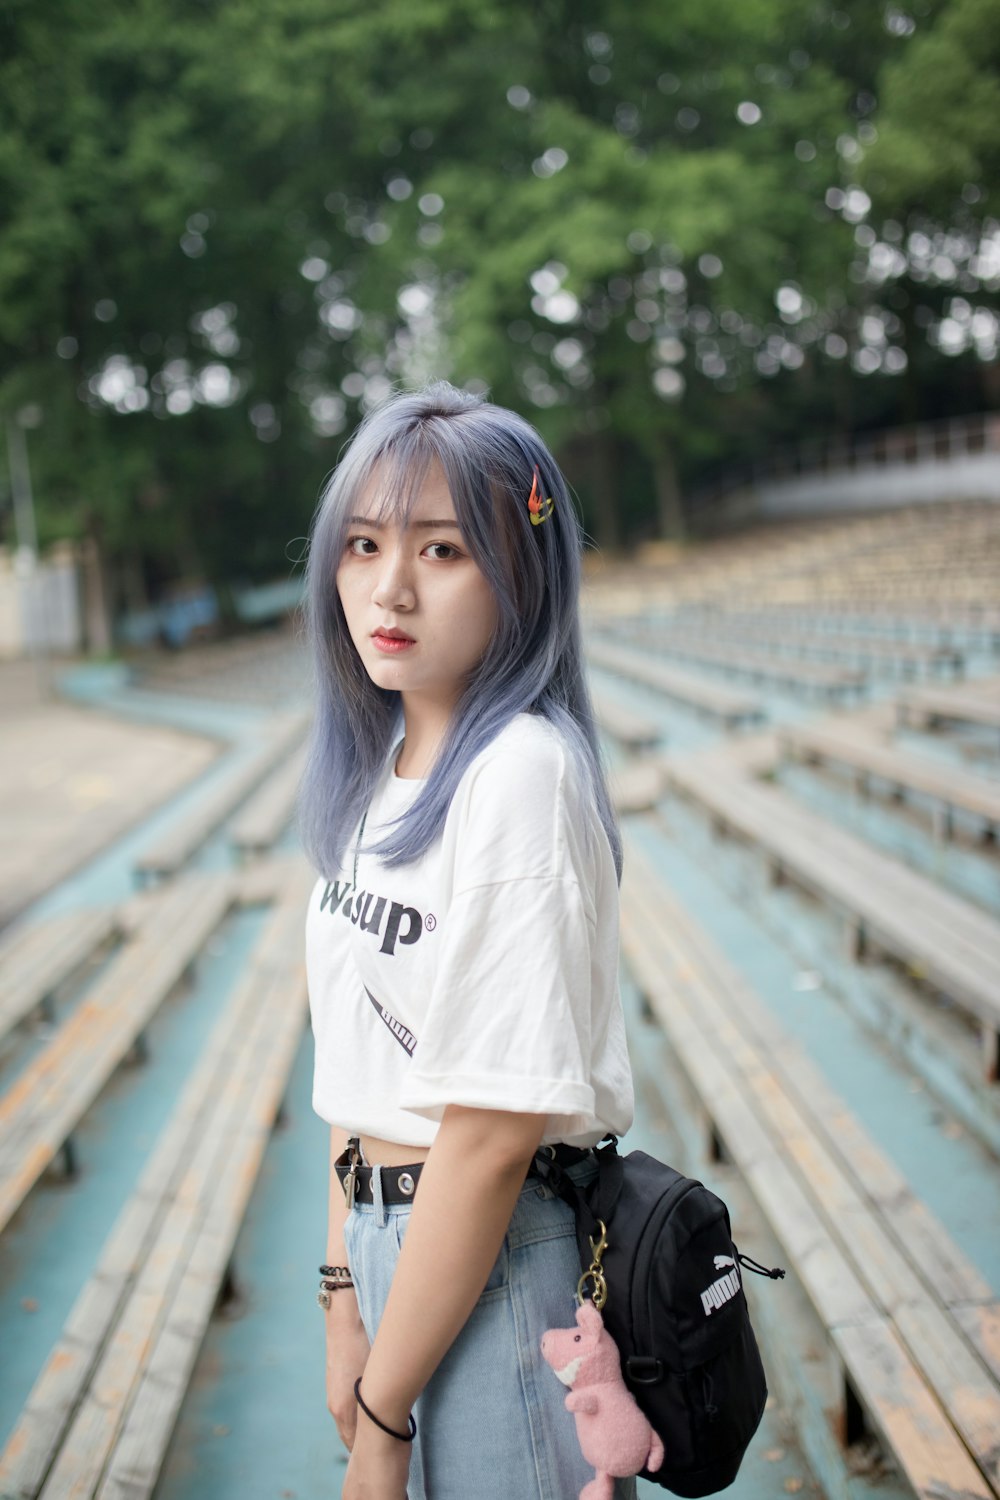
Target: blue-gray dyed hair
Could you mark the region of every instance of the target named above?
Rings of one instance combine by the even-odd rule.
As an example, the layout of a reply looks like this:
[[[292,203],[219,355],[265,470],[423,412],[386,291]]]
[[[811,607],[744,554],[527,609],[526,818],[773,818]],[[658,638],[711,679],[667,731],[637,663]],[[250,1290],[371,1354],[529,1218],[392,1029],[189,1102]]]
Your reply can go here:
[[[442,749],[420,794],[374,850],[389,865],[405,864],[420,856],[440,833],[458,781],[475,756],[521,711],[540,715],[560,731],[591,791],[621,876],[621,841],[603,772],[591,703],[584,675],[578,609],[583,534],[563,476],[537,431],[519,415],[439,381],[418,392],[397,394],[365,417],[324,489],[313,521],[306,568],[305,625],[313,659],[315,716],[298,798],[297,825],[307,855],[319,872],[331,880],[340,869],[346,845],[372,795],[402,723],[400,694],[377,686],[367,674],[349,634],[335,582],[346,541],[349,517],[359,511],[362,494],[372,520],[404,519],[435,460],[444,471],[466,547],[490,585],[498,607],[499,624],[481,663],[472,671],[454,711]],[[554,499],[554,513],[545,524],[532,525],[526,503],[537,464],[543,495]]]

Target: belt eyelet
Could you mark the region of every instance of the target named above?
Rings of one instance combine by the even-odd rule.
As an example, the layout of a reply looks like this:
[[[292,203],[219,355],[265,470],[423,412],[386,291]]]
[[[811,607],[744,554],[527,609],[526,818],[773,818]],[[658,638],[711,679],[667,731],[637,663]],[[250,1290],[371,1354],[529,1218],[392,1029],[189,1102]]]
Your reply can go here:
[[[415,1190],[415,1183],[411,1174],[407,1172],[401,1172],[397,1178],[397,1184],[399,1191],[407,1196],[412,1196]]]

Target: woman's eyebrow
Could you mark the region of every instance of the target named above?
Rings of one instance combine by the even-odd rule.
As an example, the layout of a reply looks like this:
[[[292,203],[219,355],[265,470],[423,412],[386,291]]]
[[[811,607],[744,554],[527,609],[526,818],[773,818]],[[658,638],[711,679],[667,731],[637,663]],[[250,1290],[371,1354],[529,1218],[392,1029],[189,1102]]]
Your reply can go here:
[[[446,527],[461,530],[459,523],[454,519],[429,519],[411,521],[409,525],[416,528],[425,528],[438,529]],[[348,525],[359,525],[368,527],[372,529],[382,529],[381,524],[368,518],[360,516],[350,516]]]

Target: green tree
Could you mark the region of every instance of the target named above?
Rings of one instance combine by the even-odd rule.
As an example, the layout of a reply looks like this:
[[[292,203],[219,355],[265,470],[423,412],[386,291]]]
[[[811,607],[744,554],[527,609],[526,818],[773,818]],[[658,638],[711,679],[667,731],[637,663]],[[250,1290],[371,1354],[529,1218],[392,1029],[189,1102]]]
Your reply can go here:
[[[90,533],[109,551],[133,603],[149,582],[201,571],[218,583],[291,569],[321,481],[358,414],[398,384],[447,373],[526,411],[569,462],[592,528],[604,543],[684,528],[688,495],[713,466],[760,459],[780,441],[927,413],[930,401],[980,402],[981,390],[954,382],[956,338],[969,369],[986,370],[996,280],[984,246],[991,231],[987,183],[996,167],[996,0],[913,0],[912,14],[855,0],[801,6],[797,0],[540,0],[383,0],[363,9],[346,0],[141,0],[125,10],[93,0],[54,0],[44,7],[8,2],[0,16],[0,412],[40,405],[45,422],[29,436],[43,538]],[[968,247],[943,277],[947,237]]]

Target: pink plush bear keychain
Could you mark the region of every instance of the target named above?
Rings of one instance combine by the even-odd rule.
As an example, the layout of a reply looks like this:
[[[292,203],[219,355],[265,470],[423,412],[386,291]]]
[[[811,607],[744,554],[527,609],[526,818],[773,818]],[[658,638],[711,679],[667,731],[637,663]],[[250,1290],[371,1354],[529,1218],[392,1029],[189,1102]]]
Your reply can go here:
[[[585,1459],[596,1468],[595,1478],[582,1489],[579,1500],[612,1500],[615,1478],[636,1475],[643,1467],[654,1473],[664,1459],[663,1444],[638,1406],[622,1377],[619,1350],[605,1328],[601,1314],[592,1301],[585,1300],[576,1312],[576,1328],[549,1330],[541,1340],[541,1354],[560,1380],[571,1388],[565,1400],[566,1409],[574,1414],[579,1442]]]

